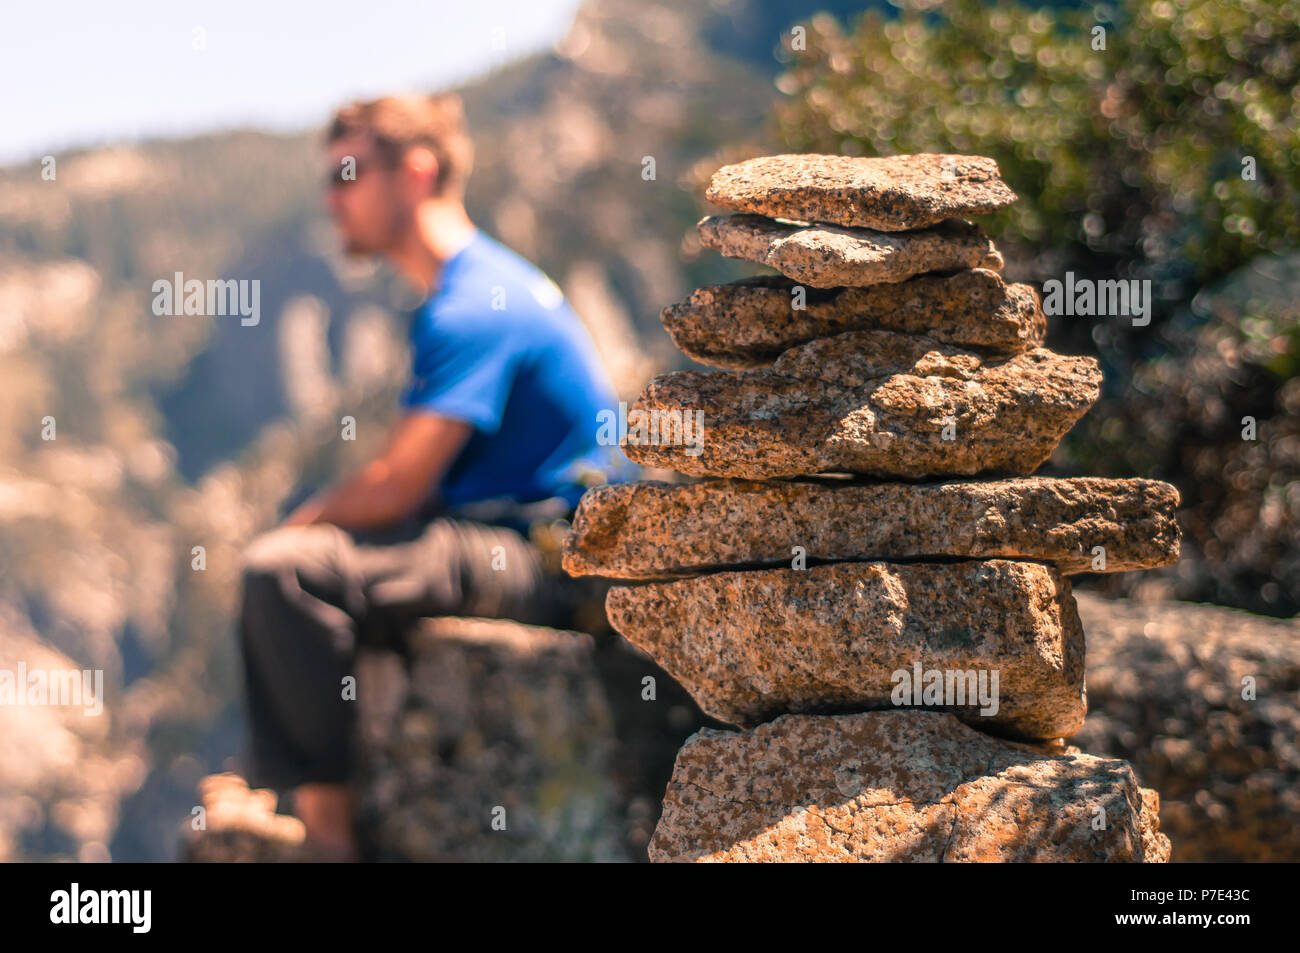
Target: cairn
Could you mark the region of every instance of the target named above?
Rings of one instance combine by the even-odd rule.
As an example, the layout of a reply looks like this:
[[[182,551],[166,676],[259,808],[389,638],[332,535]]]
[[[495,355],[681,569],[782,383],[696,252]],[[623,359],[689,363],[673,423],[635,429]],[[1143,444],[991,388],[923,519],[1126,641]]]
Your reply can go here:
[[[1042,346],[1047,324],[1035,288],[1002,280],[1003,257],[969,216],[990,213],[1016,200],[989,157],[925,154],[880,158],[780,154],[726,166],[714,175],[706,198],[736,214],[705,217],[697,227],[706,247],[773,267],[780,274],[701,289],[663,312],[663,323],[681,351],[723,372],[678,371],[654,378],[628,413],[630,459],[701,479],[687,483],[645,482],[594,488],[583,497],[563,552],[567,572],[618,579],[605,604],[612,625],[683,684],[706,713],[741,730],[699,730],[680,749],[649,853],[653,861],[862,860],[919,861],[1167,861],[1170,841],[1158,831],[1158,796],[1140,786],[1127,762],[1084,754],[1063,741],[1082,727],[1086,712],[1083,634],[1068,576],[1073,573],[1130,571],[1178,560],[1177,489],[1143,479],[1051,478],[1031,476],[1099,396],[1102,375],[1094,358],[1056,354]],[[667,424],[702,413],[704,438],[687,446]]]

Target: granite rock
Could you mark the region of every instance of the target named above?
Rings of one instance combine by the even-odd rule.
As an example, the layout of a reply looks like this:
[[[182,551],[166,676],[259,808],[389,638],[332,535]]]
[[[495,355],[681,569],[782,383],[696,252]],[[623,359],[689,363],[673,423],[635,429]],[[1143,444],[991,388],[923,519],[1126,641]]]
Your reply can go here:
[[[1218,606],[1170,601],[1111,600],[1080,591],[1077,605],[1088,637],[1087,678],[1091,711],[1082,730],[1073,740],[1098,753],[1131,760],[1145,782],[1161,790],[1162,825],[1173,841],[1174,862],[1300,862],[1300,622],[1300,618],[1276,619]]]
[[[858,372],[871,358],[845,354],[838,365],[857,386],[784,376],[771,370],[671,373],[654,378],[629,412],[630,434],[623,451],[634,461],[691,475],[761,479],[832,471],[905,478],[993,473],[1028,475],[1044,462],[1062,437],[1099,397],[1101,374],[1095,358],[1062,355],[1040,348],[1007,359],[983,363],[975,370],[945,367],[938,370],[958,376],[919,376],[901,373],[867,379]],[[694,442],[675,438],[664,422],[683,419],[683,412],[693,412],[702,425]],[[808,363],[786,351],[784,368],[824,374],[825,368],[803,366]]]
[[[691,737],[679,753],[650,849],[652,861],[699,862],[1166,862],[1170,840],[1159,832],[1158,796],[1142,787],[1127,762],[1084,754],[1038,755],[974,731],[944,712],[893,711],[834,716],[786,715],[746,733],[703,729]],[[1094,818],[1105,818],[1105,828],[1094,829]]]
[[[715,569],[790,564],[793,546],[801,546],[808,561],[1013,557],[1052,563],[1062,573],[1131,571],[1171,564],[1179,559],[1180,533],[1175,513],[1181,497],[1175,487],[1157,480],[1029,477],[1016,479],[932,484],[716,480],[687,484],[649,482],[605,485],[585,493],[574,516],[573,529],[564,541],[564,568],[569,574],[629,579],[663,578]],[[1105,565],[1095,567],[1094,546],[1105,547]]]
[[[832,223],[888,231],[918,229],[945,219],[992,213],[1015,202],[1018,196],[1002,181],[996,161],[989,157],[927,153],[874,158],[811,154],[789,154],[760,157],[721,167],[713,176],[705,195],[708,201],[725,208],[772,217]]]
[[[768,365],[788,347],[851,330],[887,330],[926,335],[942,343],[999,353],[1014,353],[1042,345],[1047,325],[1036,289],[1026,284],[1007,284],[997,272],[977,267],[946,275],[922,275],[899,282],[862,288],[806,289],[803,309],[792,309],[792,293],[799,285],[784,276],[761,276],[695,290],[686,302],[664,308],[660,319],[676,346],[693,359],[706,365],[739,369]]]
[[[1084,642],[1069,582],[1047,566],[1029,562],[991,560],[948,563],[841,563],[810,568],[722,572],[678,581],[611,588],[606,604],[612,626],[647,653],[689,691],[706,715],[747,728],[786,712],[841,712],[901,704],[945,707],[986,731],[1023,739],[1066,738],[1082,726],[1086,711],[1084,688]],[[959,683],[955,675],[946,700],[920,691],[931,684],[930,671],[970,672],[975,681]]]
[[[792,347],[781,354],[772,365],[771,371],[783,376],[847,386],[860,386],[873,379],[902,373],[917,377],[948,377],[971,380],[985,361],[974,352],[939,343],[929,337],[882,330],[859,330],[817,339]]]
[[[371,859],[415,861],[617,861],[629,859],[621,838],[618,793],[609,769],[615,743],[614,725],[594,658],[594,639],[589,635],[502,620],[446,617],[424,620],[409,635],[407,664],[388,652],[365,653],[359,663],[358,683],[360,767],[358,829]]]
[[[767,265],[793,280],[819,288],[872,285],[883,282],[899,282],[921,273],[977,268],[1001,271],[1003,258],[979,226],[951,218],[929,228],[900,233],[784,222],[749,214],[705,217],[698,225],[702,243],[728,257],[745,259]]]

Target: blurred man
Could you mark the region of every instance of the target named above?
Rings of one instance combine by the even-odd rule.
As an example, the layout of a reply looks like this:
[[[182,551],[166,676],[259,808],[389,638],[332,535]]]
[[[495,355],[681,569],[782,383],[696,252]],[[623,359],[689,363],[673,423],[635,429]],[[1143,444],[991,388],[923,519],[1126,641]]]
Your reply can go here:
[[[250,780],[254,785],[294,790],[294,807],[313,844],[343,859],[356,859],[351,780],[354,702],[342,697],[359,642],[396,647],[410,621],[430,615],[484,616],[560,625],[556,581],[543,579],[538,552],[525,537],[530,519],[568,517],[587,484],[633,476],[617,447],[597,445],[598,412],[617,404],[590,337],[555,285],[538,269],[475,227],[462,204],[474,154],[458,96],[389,97],[339,110],[328,131],[328,207],[349,254],[382,256],[426,297],[411,319],[412,376],[401,398],[401,412],[381,453],[358,473],[297,508],[281,527],[253,541],[245,555],[240,629],[250,720]]]

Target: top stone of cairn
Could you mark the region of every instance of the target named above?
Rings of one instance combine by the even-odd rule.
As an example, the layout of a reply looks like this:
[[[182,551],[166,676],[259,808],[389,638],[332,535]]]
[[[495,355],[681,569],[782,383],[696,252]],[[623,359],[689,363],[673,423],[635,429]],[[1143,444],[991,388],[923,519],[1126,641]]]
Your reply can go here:
[[[996,161],[989,157],[929,153],[876,158],[810,154],[789,154],[760,157],[721,167],[713,176],[705,198],[724,208],[776,218],[863,227],[884,231],[899,231],[923,228],[949,218],[992,213],[1015,202],[1018,196],[1001,180]]]

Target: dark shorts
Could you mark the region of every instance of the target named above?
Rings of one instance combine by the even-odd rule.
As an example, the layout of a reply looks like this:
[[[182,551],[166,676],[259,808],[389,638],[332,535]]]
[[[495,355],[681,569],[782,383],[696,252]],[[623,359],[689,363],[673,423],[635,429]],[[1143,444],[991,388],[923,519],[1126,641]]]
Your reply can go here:
[[[433,616],[504,618],[537,625],[568,626],[569,592],[562,580],[544,570],[542,555],[505,517],[496,525],[441,516],[427,523],[411,522],[389,530],[355,533],[327,524],[276,529],[255,539],[245,551],[239,633],[245,673],[249,746],[245,769],[253,786],[287,789],[305,783],[345,783],[352,777],[355,760],[355,701],[345,698],[345,680],[354,672],[357,649],[362,645],[404,651],[403,635],[418,618]]]

